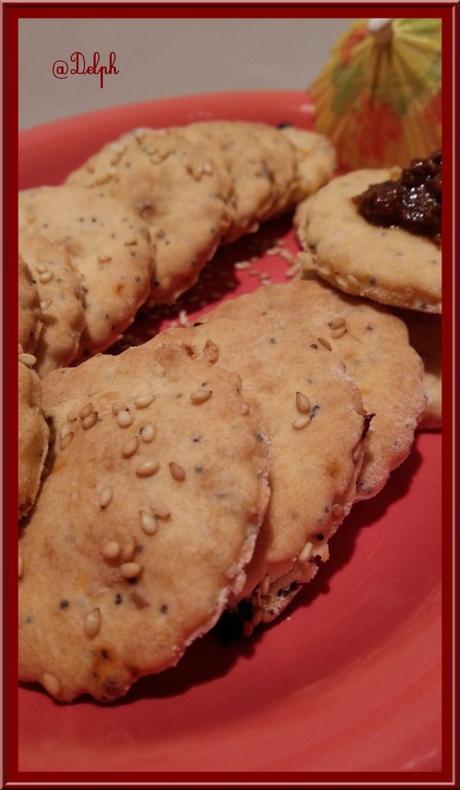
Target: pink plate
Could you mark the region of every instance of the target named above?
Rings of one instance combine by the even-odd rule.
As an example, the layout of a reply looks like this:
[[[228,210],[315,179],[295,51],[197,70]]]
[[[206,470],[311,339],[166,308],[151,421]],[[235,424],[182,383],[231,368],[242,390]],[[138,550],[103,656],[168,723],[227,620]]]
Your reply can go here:
[[[19,693],[19,767],[21,771],[158,771],[277,771],[437,771],[441,769],[441,435],[434,433],[418,434],[412,455],[391,477],[390,483],[377,498],[357,505],[331,544],[331,558],[276,625],[260,629],[255,638],[224,646],[214,632],[194,644],[176,668],[138,682],[126,699],[108,707],[84,700],[70,705],[58,705],[36,688],[22,687]],[[24,132],[20,140],[20,187],[58,183],[99,146],[126,130],[143,125],[161,127],[206,118],[246,119],[311,127],[312,106],[307,96],[299,92],[253,92],[194,96],[127,106],[64,120]],[[278,239],[293,253],[298,249],[288,220],[272,224],[261,233],[227,249],[203,271],[199,284],[174,308],[143,315],[135,330],[139,338],[178,318],[180,309],[196,316],[203,302],[209,303],[257,288],[262,271],[274,281],[286,281],[287,260],[263,252]],[[258,255],[248,271],[235,267],[234,263]]]

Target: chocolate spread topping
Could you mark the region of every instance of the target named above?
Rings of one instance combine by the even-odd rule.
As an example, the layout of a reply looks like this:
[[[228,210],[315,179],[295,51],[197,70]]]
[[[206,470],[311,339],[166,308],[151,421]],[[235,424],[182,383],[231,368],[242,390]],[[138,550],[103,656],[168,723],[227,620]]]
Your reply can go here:
[[[442,151],[435,151],[428,159],[413,159],[408,167],[403,169],[398,179],[370,185],[366,191],[353,198],[361,215],[368,221],[378,226],[399,226],[415,234],[423,234],[439,244],[441,234]]]

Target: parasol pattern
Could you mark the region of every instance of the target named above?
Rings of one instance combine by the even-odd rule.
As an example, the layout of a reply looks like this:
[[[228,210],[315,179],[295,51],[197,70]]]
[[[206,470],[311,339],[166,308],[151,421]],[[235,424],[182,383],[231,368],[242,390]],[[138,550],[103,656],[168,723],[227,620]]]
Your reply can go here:
[[[417,19],[359,20],[339,39],[331,54],[330,60],[310,89],[316,110],[316,129],[329,137],[336,146],[341,165],[350,168],[399,165],[406,165],[411,158],[425,156],[441,145],[441,19]]]

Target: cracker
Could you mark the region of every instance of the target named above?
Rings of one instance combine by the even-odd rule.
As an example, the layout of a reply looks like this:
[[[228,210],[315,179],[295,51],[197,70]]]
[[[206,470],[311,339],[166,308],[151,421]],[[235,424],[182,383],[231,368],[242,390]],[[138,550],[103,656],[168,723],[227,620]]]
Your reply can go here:
[[[413,311],[399,311],[398,315],[405,323],[408,329],[410,342],[421,358],[424,366],[424,388],[427,399],[426,408],[421,416],[419,424],[419,428],[436,429],[442,427],[442,384],[441,361],[441,317]]]
[[[175,665],[190,642],[214,626],[231,592],[236,593],[245,582],[244,568],[251,557],[267,502],[268,445],[260,419],[252,408],[243,409],[239,378],[219,367],[192,358],[182,346],[147,343],[117,356],[98,356],[74,368],[55,370],[44,379],[44,408],[55,430],[54,460],[20,544],[23,571],[20,587],[20,679],[41,682],[54,697],[68,701],[86,692],[103,701],[124,695],[136,678]]]
[[[18,437],[19,474],[18,499],[18,512],[20,518],[26,515],[30,510],[35,501],[38,492],[48,447],[49,430],[44,418],[41,407],[42,395],[42,388],[40,380],[35,372],[30,366],[23,363],[20,358],[18,365],[18,386],[19,390],[18,413],[19,432]]]
[[[42,327],[40,308],[40,300],[37,288],[30,271],[23,259],[19,255],[18,264],[18,341],[21,348],[25,353],[34,353],[36,348]]]
[[[252,123],[251,126],[261,147],[265,152],[265,160],[272,181],[274,192],[274,199],[264,219],[274,218],[284,213],[292,207],[291,200],[292,190],[297,178],[297,158],[296,151],[288,138],[276,127],[261,123]]]
[[[215,167],[211,157],[199,146],[194,144],[176,129],[166,130],[140,129],[124,135],[116,141],[105,146],[79,169],[69,176],[68,182],[99,189],[127,203],[148,225],[156,252],[156,270],[150,293],[150,303],[173,302],[184,291],[190,288],[196,281],[202,268],[214,253],[230,222],[227,200],[231,185],[228,174],[223,175],[222,167]]]
[[[345,373],[343,363],[314,337],[310,336],[294,323],[279,326],[276,315],[259,318],[247,315],[247,321],[219,319],[191,327],[169,330],[158,336],[158,342],[185,342],[200,357],[236,371],[242,376],[244,394],[258,401],[269,434],[271,450],[270,486],[272,493],[264,524],[253,559],[249,566],[247,582],[238,598],[250,598],[252,623],[262,617],[265,622],[273,620],[317,569],[316,561],[328,559],[328,541],[350,509],[355,497],[356,480],[362,461],[362,437],[364,422],[361,399],[357,389]]]
[[[257,231],[260,223],[267,216],[276,196],[267,160],[267,152],[263,149],[257,136],[253,124],[236,121],[206,121],[192,124],[185,128],[187,136],[202,146],[210,144],[221,146],[233,184],[233,191],[231,203],[232,215],[231,224],[223,238],[223,242],[232,242],[246,233]]]
[[[291,208],[312,194],[329,181],[335,171],[337,165],[335,148],[326,137],[315,132],[308,131],[291,126],[285,126],[281,131],[294,148],[296,164],[296,178],[290,190],[287,203]]]
[[[72,265],[64,243],[54,244],[41,236],[25,236],[20,233],[19,246],[33,276],[40,299],[41,318],[43,326],[35,352],[37,359],[36,369],[41,377],[57,367],[68,365],[74,360],[78,352],[80,339],[85,326],[85,313],[83,305],[83,292],[81,280],[76,270]]]
[[[258,315],[268,315],[285,324],[293,323],[305,333],[323,337],[337,355],[345,362],[347,371],[360,390],[366,413],[374,413],[365,442],[365,458],[358,482],[357,500],[372,497],[383,487],[391,471],[405,459],[410,451],[418,421],[425,408],[425,397],[423,389],[423,368],[420,358],[409,344],[407,329],[401,320],[379,305],[348,297],[315,279],[264,287],[250,294],[224,303],[205,316],[204,321],[220,317],[229,317],[247,321]]]
[[[80,344],[79,355],[83,356],[108,348],[130,324],[148,295],[151,281],[153,260],[147,228],[128,207],[111,197],[79,186],[64,185],[57,187],[42,187],[20,193],[20,232],[23,237],[40,233],[52,242],[64,243],[74,266],[81,275],[85,294],[85,325]]]
[[[315,267],[319,275],[346,293],[363,296],[381,303],[428,312],[441,313],[441,252],[434,242],[426,238],[395,227],[378,227],[366,221],[360,214],[352,199],[367,189],[369,185],[391,179],[392,170],[368,170],[355,171],[335,179],[299,206],[296,213],[295,222],[299,239],[304,249],[313,251]]]

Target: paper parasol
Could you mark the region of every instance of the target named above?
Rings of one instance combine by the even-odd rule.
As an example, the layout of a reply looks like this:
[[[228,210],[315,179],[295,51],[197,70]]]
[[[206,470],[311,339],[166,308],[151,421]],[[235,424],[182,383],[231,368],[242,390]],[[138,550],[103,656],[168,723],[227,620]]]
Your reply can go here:
[[[412,158],[425,156],[441,146],[441,20],[415,18],[411,19],[383,19],[359,20],[341,38],[333,49],[330,60],[310,90],[316,109],[316,129],[331,138],[337,149],[340,163],[346,167],[406,165]]]

